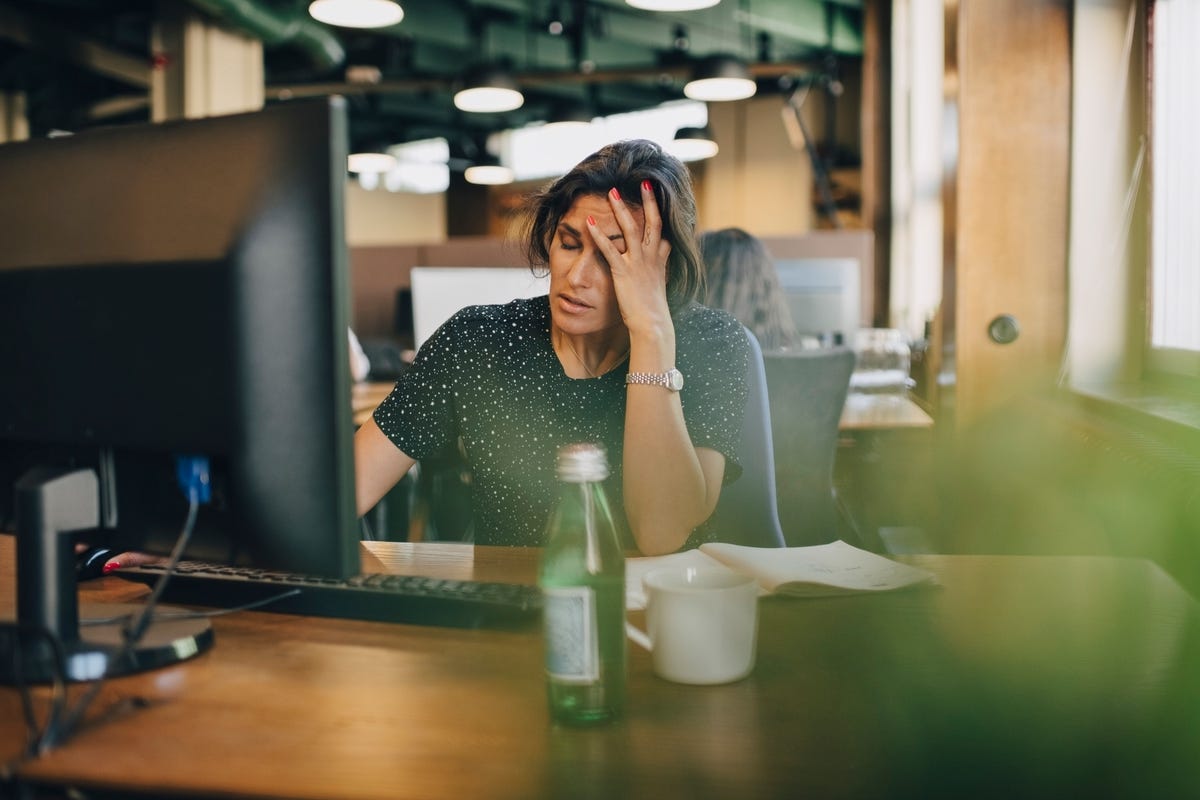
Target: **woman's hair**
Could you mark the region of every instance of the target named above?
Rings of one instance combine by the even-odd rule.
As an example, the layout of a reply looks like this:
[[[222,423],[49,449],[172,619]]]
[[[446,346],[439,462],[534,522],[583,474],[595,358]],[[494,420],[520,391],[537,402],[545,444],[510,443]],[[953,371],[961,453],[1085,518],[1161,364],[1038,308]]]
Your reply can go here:
[[[700,234],[698,244],[707,272],[707,305],[727,311],[753,332],[763,349],[779,349],[794,346],[798,339],[793,319],[784,298],[774,263],[761,240],[739,228],[732,227]]]
[[[705,276],[695,237],[696,204],[690,176],[686,165],[649,140],[626,140],[608,145],[586,158],[552,184],[531,196],[522,239],[530,264],[536,268],[548,266],[550,246],[561,219],[581,195],[605,197],[614,186],[629,207],[641,207],[641,183],[647,179],[653,188],[662,220],[662,238],[672,245],[667,267],[667,297],[672,311],[703,297]]]

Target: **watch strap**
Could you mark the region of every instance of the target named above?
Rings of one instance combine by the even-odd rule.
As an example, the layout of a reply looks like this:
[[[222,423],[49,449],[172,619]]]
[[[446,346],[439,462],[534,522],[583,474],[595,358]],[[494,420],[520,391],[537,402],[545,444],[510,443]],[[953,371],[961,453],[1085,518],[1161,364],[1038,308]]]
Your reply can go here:
[[[661,373],[629,372],[626,376],[626,385],[651,385],[660,386],[674,392],[681,391],[683,384],[683,377],[679,370],[673,368]]]

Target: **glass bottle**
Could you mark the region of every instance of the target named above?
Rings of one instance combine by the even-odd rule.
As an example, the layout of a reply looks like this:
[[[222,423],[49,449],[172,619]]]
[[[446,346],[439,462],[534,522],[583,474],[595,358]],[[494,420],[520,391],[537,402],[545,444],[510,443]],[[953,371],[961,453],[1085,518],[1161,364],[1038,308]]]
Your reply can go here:
[[[602,483],[609,473],[604,449],[593,444],[573,444],[560,449],[556,463],[561,495],[548,520],[546,545],[541,556],[539,582],[544,594],[545,659],[549,708],[553,720],[568,724],[589,724],[616,718],[623,712],[626,674],[625,605],[625,562]]]

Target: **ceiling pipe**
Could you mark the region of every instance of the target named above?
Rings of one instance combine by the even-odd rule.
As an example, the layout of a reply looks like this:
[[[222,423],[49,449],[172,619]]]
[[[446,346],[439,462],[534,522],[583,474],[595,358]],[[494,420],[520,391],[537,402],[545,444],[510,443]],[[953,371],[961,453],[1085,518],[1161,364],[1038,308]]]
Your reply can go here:
[[[311,57],[317,69],[332,70],[342,66],[346,59],[345,49],[335,34],[311,18],[306,10],[300,9],[285,10],[272,8],[252,0],[190,0],[192,5],[226,22],[269,46],[288,44],[301,48]]]
[[[436,90],[449,90],[453,86],[455,78],[421,78],[386,79],[370,84],[359,84],[347,82],[308,83],[267,86],[266,94],[269,99],[288,99],[331,94],[354,95],[418,92]],[[598,85],[636,80],[654,80],[664,77],[682,79],[690,75],[690,68],[687,64],[669,67],[641,67],[598,70],[587,73],[572,71],[530,71],[514,73],[515,81],[525,89],[570,84]],[[753,77],[768,79],[807,75],[817,67],[816,61],[790,61],[770,64],[751,64],[748,69]]]

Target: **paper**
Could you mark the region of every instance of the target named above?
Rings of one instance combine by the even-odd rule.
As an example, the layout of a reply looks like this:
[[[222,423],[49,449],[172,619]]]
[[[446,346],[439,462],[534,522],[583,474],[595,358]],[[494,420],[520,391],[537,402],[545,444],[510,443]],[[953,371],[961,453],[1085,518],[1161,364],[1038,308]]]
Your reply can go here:
[[[827,596],[839,594],[887,591],[935,581],[934,575],[928,571],[900,563],[840,541],[827,544],[803,547],[767,548],[710,542],[697,549],[663,556],[629,558],[626,562],[626,603],[628,609],[643,609],[646,603],[642,579],[647,572],[660,567],[717,566],[754,576],[760,585],[760,593],[793,596]]]

